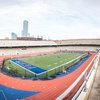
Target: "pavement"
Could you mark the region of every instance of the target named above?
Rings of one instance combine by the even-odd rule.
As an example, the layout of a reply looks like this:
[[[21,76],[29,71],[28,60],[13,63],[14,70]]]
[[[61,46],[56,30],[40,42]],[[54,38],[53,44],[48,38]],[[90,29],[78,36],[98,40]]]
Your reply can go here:
[[[87,100],[100,100],[100,62],[99,60],[99,65],[96,72],[96,77],[95,75],[94,81],[92,87],[92,88],[89,95]]]

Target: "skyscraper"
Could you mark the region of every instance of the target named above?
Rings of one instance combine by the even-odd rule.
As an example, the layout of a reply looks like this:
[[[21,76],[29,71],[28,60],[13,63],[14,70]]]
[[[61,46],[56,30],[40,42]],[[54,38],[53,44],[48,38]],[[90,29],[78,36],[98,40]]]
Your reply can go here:
[[[29,35],[28,30],[28,22],[29,21],[25,20],[23,22],[23,28],[22,33],[22,37],[28,37],[28,33]]]
[[[13,32],[11,34],[11,38],[13,39],[17,39],[17,35]]]

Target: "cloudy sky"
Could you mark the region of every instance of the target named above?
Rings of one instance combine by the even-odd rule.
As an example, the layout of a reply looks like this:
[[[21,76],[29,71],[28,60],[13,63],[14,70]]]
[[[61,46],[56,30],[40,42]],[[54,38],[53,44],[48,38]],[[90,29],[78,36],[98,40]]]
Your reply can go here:
[[[45,37],[43,38],[56,39],[71,39],[76,38],[74,39],[81,38],[100,38],[100,0],[0,0],[0,37],[1,39],[5,37],[11,37],[11,32],[15,32],[18,36],[21,36],[22,27],[23,23],[23,20],[28,20],[29,22],[29,33],[33,36],[42,35]]]

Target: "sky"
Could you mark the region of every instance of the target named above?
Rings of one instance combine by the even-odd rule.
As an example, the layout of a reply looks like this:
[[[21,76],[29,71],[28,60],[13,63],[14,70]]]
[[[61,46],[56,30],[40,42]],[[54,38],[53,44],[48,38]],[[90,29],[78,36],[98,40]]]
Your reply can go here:
[[[39,36],[43,36],[46,39],[60,40],[61,39],[75,39],[94,38],[100,38],[100,0],[0,0],[0,39],[7,37],[11,38],[11,32],[15,32],[18,36],[21,36],[21,34],[23,26],[23,20],[28,20],[29,24],[29,28],[28,33],[29,31],[30,35],[35,37],[39,35]]]

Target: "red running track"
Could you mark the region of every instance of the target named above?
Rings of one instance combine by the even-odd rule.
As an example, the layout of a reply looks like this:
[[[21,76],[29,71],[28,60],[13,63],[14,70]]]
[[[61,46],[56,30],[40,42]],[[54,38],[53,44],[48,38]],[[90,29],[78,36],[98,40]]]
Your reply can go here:
[[[72,83],[76,80],[85,69],[89,64],[93,58],[94,58],[96,54],[92,54],[92,56],[77,69],[73,72],[65,76],[51,80],[44,80],[46,81],[38,80],[33,80],[35,81],[30,80],[26,80],[18,78],[14,78],[3,74],[1,72],[0,75],[0,84],[2,84],[9,87],[17,89],[24,90],[36,91],[40,92],[40,93],[34,96],[29,97],[24,99],[25,100],[54,100],[59,96],[67,89],[69,88]],[[71,98],[75,93],[81,84],[82,84],[83,80],[82,78],[79,83],[74,87],[73,92],[72,91],[67,95],[65,100],[67,99],[67,100]]]

